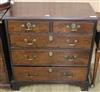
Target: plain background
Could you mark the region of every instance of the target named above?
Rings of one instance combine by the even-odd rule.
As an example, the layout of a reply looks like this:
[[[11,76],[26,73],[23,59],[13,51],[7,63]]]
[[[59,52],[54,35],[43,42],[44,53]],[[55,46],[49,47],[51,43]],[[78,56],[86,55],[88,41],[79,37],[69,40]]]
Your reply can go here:
[[[89,2],[93,7],[96,12],[100,12],[100,0],[14,0],[12,1],[19,2]]]

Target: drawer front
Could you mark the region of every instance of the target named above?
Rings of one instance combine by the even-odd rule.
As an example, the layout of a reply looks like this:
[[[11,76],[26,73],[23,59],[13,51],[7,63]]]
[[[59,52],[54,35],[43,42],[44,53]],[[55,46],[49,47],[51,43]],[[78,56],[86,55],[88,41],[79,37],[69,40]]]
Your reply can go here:
[[[36,48],[40,47],[44,48],[48,47],[59,48],[90,48],[91,46],[91,44],[92,36],[79,36],[81,35],[77,36],[73,36],[59,35],[48,35],[44,34],[46,35],[10,35],[11,46],[14,47],[38,47]]]
[[[84,81],[86,80],[87,72],[87,68],[82,68],[74,67],[76,68],[68,67],[13,67],[14,71],[13,70],[14,74],[15,80],[20,81],[34,81],[38,82],[51,81]]]
[[[55,33],[63,33],[61,32],[66,33],[93,33],[93,31],[94,23],[86,21],[55,21],[53,25],[53,29]]]
[[[54,51],[52,50],[48,51],[50,50],[46,51],[40,51],[24,50],[14,50],[10,53],[12,53],[11,55],[13,64],[16,65],[28,65],[32,66],[30,65],[37,66],[70,66],[77,65],[75,66],[82,65],[88,65],[89,53],[88,51],[78,51],[72,50],[74,51],[69,50],[63,51],[65,50],[60,50],[56,51],[58,50]]]
[[[44,32],[49,32],[49,22],[43,21],[33,21],[35,20],[31,21],[15,21],[11,20],[13,21],[9,20],[8,23],[8,28],[9,32],[37,32],[35,33]]]

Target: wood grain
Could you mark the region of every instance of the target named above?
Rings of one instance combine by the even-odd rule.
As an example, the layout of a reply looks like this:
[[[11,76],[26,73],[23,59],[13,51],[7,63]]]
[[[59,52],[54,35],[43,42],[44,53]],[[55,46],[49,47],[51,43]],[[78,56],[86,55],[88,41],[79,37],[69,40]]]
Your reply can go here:
[[[12,20],[13,21],[8,21],[8,28],[9,32],[24,32],[28,33],[29,32],[38,33],[45,32],[49,32],[49,22],[45,21],[47,22],[43,21],[30,20],[32,21],[28,20],[20,21],[22,20],[18,21]],[[28,28],[27,29],[27,24],[29,24],[29,28],[32,30],[27,30]],[[23,28],[23,26],[24,26],[24,27]]]
[[[63,33],[61,32],[67,33],[93,33],[93,29],[94,23],[93,22],[83,21],[56,21],[58,22],[54,21],[53,25],[54,23],[53,27],[54,26],[53,28],[54,32],[59,33]],[[73,24],[77,26],[80,26],[80,28],[76,28],[76,31],[72,32],[71,31],[71,29],[66,27],[69,26],[73,25]]]
[[[97,19],[96,16],[95,12],[94,11],[88,3],[72,3],[68,2],[70,3],[58,2],[26,2],[28,3],[24,2],[16,2],[13,6],[8,13],[8,16],[5,16],[6,19],[72,19],[70,20],[75,19],[81,19],[79,20],[86,19],[84,20],[91,19]],[[73,11],[74,8],[74,13]],[[93,16],[95,17],[92,17]]]
[[[37,81],[35,82],[44,81],[50,81],[48,80],[53,81],[62,81],[60,80],[65,81],[69,81],[67,80],[74,81],[85,81],[86,79],[87,72],[87,68],[77,68],[69,67],[71,68],[65,67],[15,67],[13,68],[14,70],[14,75],[16,80],[19,81]],[[53,72],[49,72],[49,69],[53,70],[51,71]],[[65,72],[66,74],[66,75],[64,74]]]
[[[84,36],[78,35],[65,35],[61,34],[60,36],[60,34],[54,35],[56,34],[50,35],[52,34],[48,35],[50,34],[35,34],[37,35],[31,34],[11,34],[10,37],[11,47],[16,48],[27,48],[25,47],[30,48],[30,47],[33,48],[40,48],[38,47],[43,48],[48,48],[46,47],[53,48],[83,48],[90,49],[91,46],[92,36],[82,35]],[[53,38],[53,40],[51,41],[49,40],[49,36],[52,36]]]
[[[12,50],[11,55],[13,65],[25,65],[29,66],[33,65],[34,66],[71,66],[88,65],[89,53],[88,51],[71,50],[65,50],[67,51],[61,50],[46,50],[36,51],[32,50],[34,51],[30,50]],[[49,55],[52,54],[51,56]]]

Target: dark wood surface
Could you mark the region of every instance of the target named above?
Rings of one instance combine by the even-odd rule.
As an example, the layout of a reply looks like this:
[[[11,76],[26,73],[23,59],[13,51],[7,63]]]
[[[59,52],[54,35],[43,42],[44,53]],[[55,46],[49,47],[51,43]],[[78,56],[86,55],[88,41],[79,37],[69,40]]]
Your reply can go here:
[[[65,50],[67,51],[63,50],[43,50],[39,51],[35,50],[37,51],[31,50],[12,50],[11,57],[12,57],[12,61],[13,65],[20,65],[33,66],[31,65],[36,66],[86,66],[88,65],[89,53],[90,52],[83,50],[85,51],[81,50],[83,51],[77,50]]]
[[[94,26],[94,23],[90,21],[74,21],[76,20],[72,21],[54,21],[51,23],[50,21],[46,21],[42,20],[44,21],[30,20],[15,20],[17,21],[13,20],[9,20],[11,21],[8,21],[8,30],[11,32],[26,32],[26,33],[30,32],[37,33],[41,33],[45,32],[46,33],[54,31],[54,33],[90,33],[94,32],[92,30]],[[71,27],[72,26],[75,25],[76,27],[77,28],[72,30]],[[54,30],[50,30],[49,27],[49,26],[54,28],[52,29]]]
[[[37,81],[35,82],[43,81],[41,82],[46,81],[50,81],[48,80],[53,81],[58,81],[58,82],[62,80],[63,81],[69,81],[67,80],[74,81],[85,81],[86,79],[87,72],[87,68],[80,68],[74,67],[76,68],[72,67],[13,67],[14,71],[15,80],[20,81]]]
[[[36,21],[30,20],[32,21],[26,20],[28,21],[8,21],[8,30],[11,32],[33,32],[38,33],[45,32],[49,32],[49,21]],[[30,26],[28,29],[28,24]]]
[[[82,19],[80,20],[85,19],[85,20],[88,19],[97,19],[96,16],[96,15],[91,6],[87,3],[71,3],[57,2],[53,3],[55,2],[39,2],[41,3],[37,2],[39,3],[35,2],[26,2],[28,3],[22,2],[16,2],[12,7],[8,13],[7,17],[6,15],[5,18],[10,19],[8,18],[13,19],[28,19],[26,18],[31,19],[72,19],[70,20],[75,19]]]
[[[93,22],[85,21],[54,21],[53,26],[53,31],[56,33],[63,33],[61,32],[65,33],[73,33],[73,31],[77,33],[92,33],[93,31],[92,30],[94,26],[94,23]],[[73,30],[72,31],[70,27],[75,23],[77,27],[75,31],[75,29]],[[79,25],[79,29],[78,27]],[[61,31],[61,30],[62,30],[63,31]]]
[[[19,34],[13,35],[15,34],[11,35],[10,36],[10,40],[12,49],[13,48],[35,48],[33,47],[38,48],[81,48],[90,49],[91,46],[92,36],[88,36],[84,35],[86,36],[82,35],[84,36],[78,35],[77,36],[73,35],[69,36],[71,35],[63,35],[65,34],[61,35],[54,35],[53,33],[52,37],[53,35],[53,41],[50,41],[49,39],[49,35],[47,34],[42,34],[38,35],[40,34],[34,35],[26,34],[22,35],[24,34],[20,35],[22,34],[17,35]]]

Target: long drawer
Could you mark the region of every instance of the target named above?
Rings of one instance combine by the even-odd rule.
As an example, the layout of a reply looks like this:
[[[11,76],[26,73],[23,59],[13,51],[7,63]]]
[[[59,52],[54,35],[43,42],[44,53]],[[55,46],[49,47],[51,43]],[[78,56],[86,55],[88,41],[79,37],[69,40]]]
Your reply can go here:
[[[80,65],[87,66],[89,62],[88,59],[89,61],[89,51],[81,50],[83,51],[77,50],[39,50],[41,51],[37,50],[12,50],[11,53],[12,63],[15,65],[27,65],[32,66],[30,65],[37,66],[73,66],[77,65],[76,66]]]
[[[27,47],[31,47],[40,48],[40,47],[44,48],[48,47],[57,48],[85,48],[90,49],[91,46],[92,36],[82,35],[76,35],[78,36],[74,35],[69,36],[71,35],[64,35],[64,34],[62,35],[58,34],[56,35],[52,34],[54,35],[46,34],[36,34],[38,35],[30,34],[10,34],[10,41],[11,47],[18,47],[22,48],[25,47],[23,48]]]
[[[14,75],[16,81],[34,81],[38,82],[51,81],[51,82],[54,81],[58,81],[56,82],[63,81],[85,81],[87,78],[87,68],[82,68],[76,67],[72,68],[74,67],[13,67],[13,71]]]

